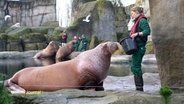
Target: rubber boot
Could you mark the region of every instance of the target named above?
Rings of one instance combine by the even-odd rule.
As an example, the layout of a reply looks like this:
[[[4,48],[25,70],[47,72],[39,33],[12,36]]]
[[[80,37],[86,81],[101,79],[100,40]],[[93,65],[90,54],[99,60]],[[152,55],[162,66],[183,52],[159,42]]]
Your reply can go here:
[[[136,90],[141,91],[143,91],[143,80],[142,76],[134,76],[135,86],[136,86]]]

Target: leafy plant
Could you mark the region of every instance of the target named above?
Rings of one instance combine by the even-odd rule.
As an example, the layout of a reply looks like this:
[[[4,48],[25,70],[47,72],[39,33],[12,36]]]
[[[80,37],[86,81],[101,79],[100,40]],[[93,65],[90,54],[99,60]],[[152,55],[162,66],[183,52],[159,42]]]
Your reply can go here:
[[[0,85],[0,104],[13,104],[13,102],[12,97],[11,97],[9,92],[7,88],[4,87],[4,80],[2,84],[1,82]],[[3,80],[5,79],[6,76],[5,75],[0,73],[0,80],[4,79]]]
[[[171,102],[171,98],[170,97],[173,92],[168,86],[164,86],[160,88],[160,93],[159,91],[160,94],[163,98],[163,104],[170,104]]]

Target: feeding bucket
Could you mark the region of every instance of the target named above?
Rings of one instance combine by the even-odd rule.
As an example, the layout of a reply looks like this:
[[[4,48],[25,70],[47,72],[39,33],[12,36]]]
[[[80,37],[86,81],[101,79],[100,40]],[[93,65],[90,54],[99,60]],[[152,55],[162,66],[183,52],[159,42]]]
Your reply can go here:
[[[137,50],[137,46],[134,40],[133,41],[131,37],[127,37],[125,38],[122,40],[121,40],[120,44],[121,44],[126,54],[130,55],[137,52],[138,48]]]

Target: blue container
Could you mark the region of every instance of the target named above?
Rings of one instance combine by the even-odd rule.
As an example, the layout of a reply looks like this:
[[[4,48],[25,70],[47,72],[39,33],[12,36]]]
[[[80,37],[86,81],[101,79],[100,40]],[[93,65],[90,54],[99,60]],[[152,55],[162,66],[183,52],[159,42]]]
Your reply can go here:
[[[121,44],[126,54],[129,55],[136,53],[138,50],[137,46],[135,41],[134,40],[133,41],[131,37],[127,37],[125,38],[122,40],[121,40],[120,44]]]

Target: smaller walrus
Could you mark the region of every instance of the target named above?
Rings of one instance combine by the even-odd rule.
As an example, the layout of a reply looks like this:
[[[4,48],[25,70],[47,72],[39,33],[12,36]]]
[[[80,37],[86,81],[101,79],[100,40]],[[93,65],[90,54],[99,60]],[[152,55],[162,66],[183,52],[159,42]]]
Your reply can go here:
[[[14,88],[19,86],[25,90],[26,91],[53,91],[60,90],[66,88],[90,89],[92,88],[96,90],[96,91],[101,90],[103,90],[103,81],[107,76],[110,64],[111,59],[111,55],[118,49],[118,43],[116,42],[106,42],[100,44],[96,47],[93,49],[83,52],[73,59],[69,60],[70,61],[59,62],[55,64],[45,66],[35,67],[28,67],[21,70],[14,74],[10,79],[5,81],[5,86],[10,88]]]
[[[54,41],[51,41],[47,46],[46,48],[36,54],[33,58],[41,59],[42,58],[46,58],[54,56],[57,50],[55,46],[55,45]]]
[[[59,62],[67,60],[67,58],[74,50],[74,45],[76,42],[76,40],[73,40],[69,42],[64,45],[65,46],[59,47],[59,48],[57,52],[55,57],[56,63]]]

